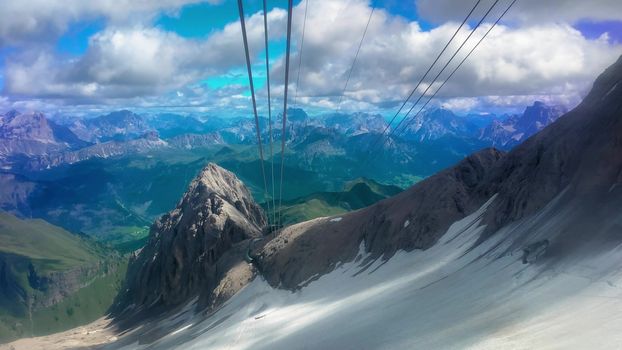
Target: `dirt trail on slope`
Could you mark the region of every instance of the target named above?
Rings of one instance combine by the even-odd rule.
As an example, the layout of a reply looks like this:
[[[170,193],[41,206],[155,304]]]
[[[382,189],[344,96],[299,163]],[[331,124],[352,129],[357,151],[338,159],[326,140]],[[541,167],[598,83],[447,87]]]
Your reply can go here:
[[[39,337],[27,338],[23,338],[7,344],[0,345],[0,350],[50,350],[73,349],[91,349],[113,342],[118,339],[113,327],[109,327],[111,319],[101,318],[92,323],[63,332]]]

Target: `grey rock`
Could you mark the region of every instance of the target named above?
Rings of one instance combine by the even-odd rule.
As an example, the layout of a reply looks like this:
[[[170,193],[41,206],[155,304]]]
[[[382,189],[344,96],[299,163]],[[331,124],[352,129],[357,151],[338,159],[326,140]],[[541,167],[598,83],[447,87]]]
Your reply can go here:
[[[130,262],[125,291],[119,298],[115,307],[117,313],[132,313],[137,312],[130,305],[144,306],[142,310],[148,312],[152,309],[174,307],[198,296],[203,306],[213,306],[226,299],[249,281],[255,274],[244,261],[246,240],[260,236],[267,221],[262,210],[254,201],[249,191],[234,174],[210,162],[192,182],[176,208],[159,219],[152,226],[148,243]]]

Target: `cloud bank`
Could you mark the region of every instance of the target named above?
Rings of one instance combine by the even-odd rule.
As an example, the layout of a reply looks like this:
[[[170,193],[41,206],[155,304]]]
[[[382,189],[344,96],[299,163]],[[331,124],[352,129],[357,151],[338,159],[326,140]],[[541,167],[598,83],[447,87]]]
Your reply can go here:
[[[67,105],[84,104],[164,106],[168,105],[236,110],[247,107],[246,85],[234,84],[218,89],[205,87],[204,80],[239,70],[245,65],[239,23],[233,22],[203,39],[189,39],[153,26],[153,17],[164,11],[174,12],[194,0],[114,1],[99,0],[90,2],[77,1],[59,2],[42,1],[29,12],[21,2],[0,2],[10,20],[0,22],[0,45],[19,48],[6,59],[4,73],[4,101],[36,100]],[[505,106],[513,101],[541,99],[570,104],[579,100],[596,76],[622,53],[622,47],[605,36],[590,40],[572,26],[572,22],[585,18],[610,19],[622,14],[622,5],[617,1],[604,1],[588,10],[584,2],[567,0],[543,1],[522,0],[512,11],[508,21],[495,29],[439,94],[439,103],[465,108],[477,106]],[[457,28],[457,21],[468,11],[450,0],[418,0],[417,7],[424,19],[443,23],[428,31],[417,23],[376,8],[341,108],[355,110],[385,110],[401,103]],[[335,109],[371,9],[368,1],[356,0],[311,1],[308,11],[307,24],[301,61],[297,49],[301,39],[305,2],[295,7],[290,80],[292,95],[298,90],[298,104],[314,108]],[[52,46],[38,44],[60,35],[71,21],[104,16],[109,19],[105,29],[91,37],[85,55],[68,57],[56,53]],[[259,12],[247,18],[248,35],[257,75],[263,75],[263,18]],[[285,30],[286,11],[276,8],[268,14],[272,42],[282,42]],[[501,0],[498,7],[456,58],[455,65],[483,34],[509,1]],[[284,58],[275,56],[271,71],[275,98],[283,90]],[[472,27],[460,31],[456,42],[439,61],[444,64]],[[420,91],[430,84],[440,66],[429,75]],[[454,66],[439,77],[441,82]],[[260,98],[265,96],[265,90],[259,89]],[[296,87],[296,78],[299,73],[301,82]],[[552,13],[551,8],[564,9]],[[548,10],[548,16],[538,17]]]

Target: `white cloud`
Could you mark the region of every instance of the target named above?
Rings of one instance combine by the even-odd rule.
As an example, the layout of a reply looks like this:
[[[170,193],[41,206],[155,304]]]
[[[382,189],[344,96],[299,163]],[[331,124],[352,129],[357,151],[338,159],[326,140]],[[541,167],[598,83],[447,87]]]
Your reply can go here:
[[[55,99],[67,104],[103,104],[134,106],[203,106],[207,108],[232,109],[248,108],[248,98],[240,94],[248,89],[245,84],[214,90],[204,88],[196,83],[210,76],[222,75],[245,65],[239,22],[233,22],[203,40],[187,39],[144,23],[136,24],[108,2],[99,0],[85,10],[73,2],[68,2],[68,18],[83,16],[87,13],[104,13],[115,20],[103,31],[91,38],[86,54],[78,58],[59,57],[46,48],[25,50],[7,60],[5,75],[5,91],[12,97]],[[539,24],[524,22],[519,25],[499,25],[440,93],[438,102],[464,109],[473,106],[503,105],[509,101],[527,101],[544,96],[553,101],[573,103],[584,93],[596,76],[622,52],[622,46],[614,44],[605,38],[590,41],[565,22],[569,15],[550,13],[551,21]],[[458,26],[451,21],[426,32],[418,24],[376,9],[341,107],[345,110],[375,110],[394,106],[404,99]],[[312,1],[308,14],[298,99],[302,105],[312,108],[335,108],[371,9],[365,0]],[[263,67],[263,17],[255,13],[247,19],[250,49],[258,67]],[[301,35],[305,3],[295,7],[290,80],[290,96],[294,97],[299,58],[297,50]],[[118,6],[148,13],[165,8],[173,9],[192,0],[125,1]],[[280,8],[269,12],[270,39],[282,39],[285,32],[286,12]],[[272,56],[277,60],[272,70],[273,95],[277,100],[283,88],[284,59]],[[473,36],[473,44],[491,24],[487,24]],[[459,34],[457,43],[468,35],[468,27]],[[0,23],[0,41],[3,36],[8,25]],[[263,100],[266,91],[260,90],[259,95]],[[44,23],[46,15],[35,23]],[[451,56],[446,53],[441,63]],[[437,74],[433,69],[429,78]],[[274,103],[275,111],[281,103]],[[265,107],[260,100],[260,111]]]
[[[622,46],[613,44],[604,38],[593,40],[588,39],[568,24],[553,22],[539,25],[531,24],[516,26],[498,25],[438,95],[442,98],[464,98],[482,96],[500,96],[559,95],[561,99],[582,95],[596,76],[622,53]],[[457,23],[446,23],[430,31],[423,31],[416,22],[409,23],[399,18],[393,17],[377,9],[371,23],[346,95],[348,99],[386,105],[388,101],[401,102],[420,78],[457,27]],[[316,2],[309,12],[301,72],[300,95],[325,101],[328,97],[336,101],[342,89],[370,9],[365,1],[350,1],[347,8],[348,20],[342,20],[345,12],[344,1]],[[457,64],[491,24],[486,24],[480,28],[453,62]],[[273,75],[280,78],[283,74],[283,60],[274,69]],[[458,46],[458,43],[448,50],[439,62],[444,63]],[[469,28],[464,28],[455,42],[461,42],[468,34]],[[440,68],[431,72],[425,83],[429,84]],[[442,82],[452,69],[452,64],[440,78]],[[296,76],[298,67],[294,63],[291,75]],[[295,19],[300,17],[303,9],[299,6]],[[291,62],[299,62],[296,53]],[[300,28],[296,27],[296,35],[300,36]],[[289,85],[295,84],[294,78]]]
[[[443,108],[451,110],[457,112],[466,112],[470,111],[479,106],[479,98],[451,98],[453,99],[448,99],[442,102],[441,105]]]
[[[573,23],[580,20],[622,20],[622,1],[616,0],[600,0],[596,1],[574,0],[518,0],[512,9],[508,14],[508,18],[538,24],[557,22]],[[474,4],[474,1],[445,0],[416,0],[417,13],[425,19],[440,23],[450,20],[462,20]],[[473,17],[481,16],[486,9],[492,5],[493,0],[483,0],[479,6]],[[504,8],[509,4],[511,0],[502,0],[497,7]]]
[[[223,74],[232,68],[245,65],[239,22],[233,22],[206,39],[200,40],[183,38],[174,33],[140,25],[120,27],[109,27],[90,38],[87,52],[77,59],[57,56],[47,49],[29,49],[9,57],[6,64],[5,89],[8,95],[41,98],[95,99],[100,98],[130,98],[160,94],[192,84],[211,75]],[[256,14],[247,19],[250,49],[253,55],[263,50],[263,16]],[[268,14],[271,26],[278,27],[285,23],[286,11],[276,8]]]
[[[0,46],[31,44],[35,42],[42,44],[49,42],[63,33],[71,22],[104,18],[115,24],[145,24],[161,12],[174,13],[185,5],[202,2],[202,0],[30,0],[26,1],[14,0],[0,0],[0,12],[2,16],[0,23]],[[207,2],[217,3],[221,0],[208,0]]]

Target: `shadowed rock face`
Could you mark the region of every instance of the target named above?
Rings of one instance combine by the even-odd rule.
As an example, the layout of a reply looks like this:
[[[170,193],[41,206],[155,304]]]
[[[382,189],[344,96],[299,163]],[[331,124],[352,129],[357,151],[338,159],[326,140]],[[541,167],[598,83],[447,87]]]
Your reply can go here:
[[[264,277],[273,285],[293,289],[298,288],[300,283],[315,275],[321,275],[331,270],[339,263],[353,260],[358,252],[360,243],[364,242],[366,251],[371,252],[371,258],[390,257],[398,250],[426,249],[435,243],[452,223],[467,216],[479,207],[479,201],[472,200],[479,185],[486,175],[486,170],[491,168],[504,155],[495,149],[486,149],[468,157],[457,165],[423,181],[407,190],[393,197],[366,208],[346,214],[338,218],[321,218],[286,228],[275,237],[264,245],[258,244],[256,254],[258,264]]]
[[[127,290],[119,298],[114,308],[118,312],[125,310],[132,313],[134,305],[146,309],[176,306],[197,296],[207,305],[245,284],[254,274],[243,260],[247,248],[242,242],[250,238],[261,236],[261,231],[267,222],[261,209],[253,200],[249,191],[232,173],[213,164],[208,164],[191,184],[188,190],[176,208],[156,221],[151,229],[149,242],[135,258],[130,261],[126,283]],[[228,285],[222,286],[223,281]]]
[[[20,113],[16,111],[11,111],[3,115],[0,113],[0,161],[5,165],[4,163],[10,164],[7,159],[18,156],[26,156],[30,157],[85,147],[89,144],[81,140],[67,128],[47,119],[42,113],[35,112],[31,113]]]
[[[525,141],[491,169],[486,180],[479,187],[478,192],[484,196],[499,193],[498,199],[487,215],[488,233],[492,232],[506,224],[532,214],[541,209],[562,191],[567,190],[570,197],[598,196],[603,199],[610,194],[610,189],[620,182],[622,167],[622,57],[599,76],[589,94],[580,105],[537,134]]]

